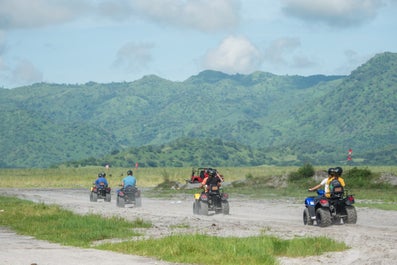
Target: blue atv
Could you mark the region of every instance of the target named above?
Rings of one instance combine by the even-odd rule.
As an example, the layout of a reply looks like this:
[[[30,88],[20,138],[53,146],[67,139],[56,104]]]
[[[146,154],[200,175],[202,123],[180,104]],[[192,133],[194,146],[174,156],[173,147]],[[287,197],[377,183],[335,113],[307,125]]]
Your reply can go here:
[[[355,224],[357,221],[357,213],[355,208],[353,205],[355,200],[353,195],[350,195],[343,191],[339,193],[331,194],[330,198],[326,198],[324,190],[317,190],[318,197],[307,197],[305,200],[305,208],[303,212],[303,221],[304,225],[313,225],[315,221],[318,226],[322,227],[326,227],[332,224],[338,224],[342,223],[347,224]]]

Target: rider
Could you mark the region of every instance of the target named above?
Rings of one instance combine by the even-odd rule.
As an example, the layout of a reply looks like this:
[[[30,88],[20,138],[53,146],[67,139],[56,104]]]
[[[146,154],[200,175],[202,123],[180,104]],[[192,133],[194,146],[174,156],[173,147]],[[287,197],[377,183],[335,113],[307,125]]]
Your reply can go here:
[[[122,180],[122,184],[121,185],[123,189],[129,186],[135,187],[136,183],[136,179],[133,175],[133,171],[132,170],[128,170],[127,172],[127,176]]]
[[[315,191],[323,186],[324,186],[325,195],[328,199],[329,198],[331,194],[330,189],[330,184],[332,180],[337,179],[338,179],[341,184],[344,188],[345,184],[344,180],[339,176],[341,175],[343,171],[342,168],[338,167],[336,168],[329,168],[328,171],[328,177],[323,179],[320,184],[317,185],[311,188],[309,188],[309,191]]]
[[[328,171],[328,177],[324,178],[319,184],[311,188],[309,188],[309,191],[315,191],[324,186],[325,195],[326,197],[330,197],[329,183],[330,183],[333,178],[335,174],[335,168],[329,168]]]
[[[105,184],[105,187],[108,187],[108,183],[106,178],[106,174],[102,172],[98,174],[98,177],[95,182],[95,185],[97,188],[100,187],[100,186],[102,182],[104,186]]]
[[[223,180],[217,171],[211,168],[210,167],[207,171],[208,175],[204,179],[200,186],[200,188],[205,187],[205,192],[208,192],[208,188],[212,185],[216,185],[216,186],[220,187]]]

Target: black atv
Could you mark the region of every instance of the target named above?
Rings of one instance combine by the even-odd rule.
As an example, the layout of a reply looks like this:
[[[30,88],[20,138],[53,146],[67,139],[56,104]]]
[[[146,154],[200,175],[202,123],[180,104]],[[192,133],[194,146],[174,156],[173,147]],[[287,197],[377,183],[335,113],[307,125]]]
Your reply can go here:
[[[208,192],[196,193],[195,196],[195,200],[193,204],[193,214],[208,215],[208,211],[215,211],[216,214],[221,213],[225,214],[225,215],[229,214],[228,194],[221,192],[219,187],[217,185],[213,185],[209,187]]]
[[[321,227],[326,227],[332,224],[355,224],[357,221],[357,215],[355,207],[353,205],[355,201],[354,196],[344,191],[338,194],[331,194],[330,199],[325,196],[324,190],[317,190],[318,197],[307,197],[305,200],[305,208],[303,212],[303,223],[306,225],[313,225],[316,220],[317,225]]]
[[[117,201],[116,203],[118,207],[125,207],[126,204],[132,204],[136,207],[141,207],[142,205],[141,197],[141,193],[139,189],[134,186],[128,186],[125,188],[120,189],[117,193]]]
[[[111,188],[102,183],[98,186],[95,185],[95,182],[94,184],[91,188],[90,197],[90,201],[93,202],[97,202],[98,199],[104,199],[104,201],[109,202],[111,201]]]

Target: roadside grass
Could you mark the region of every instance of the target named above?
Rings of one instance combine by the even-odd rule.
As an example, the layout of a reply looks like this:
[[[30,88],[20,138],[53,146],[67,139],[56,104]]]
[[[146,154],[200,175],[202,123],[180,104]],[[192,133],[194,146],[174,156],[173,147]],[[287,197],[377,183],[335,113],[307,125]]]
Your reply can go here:
[[[8,197],[0,196],[0,203],[1,207],[0,218],[0,226],[6,226],[21,234],[26,235],[34,236],[35,238],[65,245],[80,247],[89,247],[93,242],[106,239],[119,238],[125,239],[135,236],[141,235],[133,230],[135,228],[146,228],[151,227],[151,224],[139,219],[132,222],[116,217],[104,218],[99,215],[90,214],[86,215],[78,215],[54,205],[47,205],[43,203],[36,203],[12,197]]]
[[[278,264],[277,257],[303,257],[307,256],[320,255],[326,252],[343,251],[349,248],[342,242],[337,242],[331,239],[324,237],[317,237],[295,238],[286,240],[271,236],[263,235],[259,236],[242,238],[238,237],[216,237],[208,235],[198,234],[192,235],[173,235],[158,239],[151,239],[139,241],[131,241],[120,243],[106,243],[95,248],[105,250],[109,250],[126,254],[136,254],[144,256],[154,257],[161,260],[172,262],[194,264],[207,264],[230,265],[238,264],[263,265],[269,265]]]

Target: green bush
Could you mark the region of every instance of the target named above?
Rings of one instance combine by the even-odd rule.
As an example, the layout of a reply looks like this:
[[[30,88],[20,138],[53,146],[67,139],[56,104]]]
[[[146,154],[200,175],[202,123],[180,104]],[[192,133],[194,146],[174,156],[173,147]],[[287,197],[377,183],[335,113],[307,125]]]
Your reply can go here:
[[[298,168],[298,170],[289,174],[289,180],[292,181],[299,181],[299,180],[308,178],[312,177],[315,173],[315,171],[313,167],[310,163],[305,163],[302,167]]]
[[[381,184],[377,184],[373,181],[377,178],[377,175],[373,173],[368,169],[360,169],[356,167],[353,168],[345,172],[342,177],[343,177],[346,183],[347,187],[352,188],[360,188],[367,187],[365,188],[376,187],[380,185]]]

